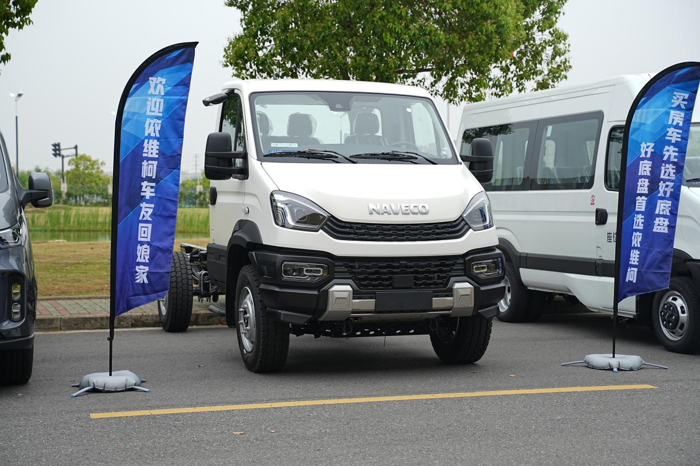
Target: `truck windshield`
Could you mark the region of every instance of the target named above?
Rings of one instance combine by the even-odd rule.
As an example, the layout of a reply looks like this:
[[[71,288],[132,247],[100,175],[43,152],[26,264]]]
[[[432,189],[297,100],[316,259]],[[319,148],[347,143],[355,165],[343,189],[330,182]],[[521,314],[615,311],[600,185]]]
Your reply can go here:
[[[459,164],[446,132],[430,99],[404,95],[333,92],[273,92],[251,94],[257,151],[265,162],[346,163]]]
[[[684,174],[685,183],[691,186],[700,186],[700,123],[693,123],[691,126],[688,145],[686,155]]]

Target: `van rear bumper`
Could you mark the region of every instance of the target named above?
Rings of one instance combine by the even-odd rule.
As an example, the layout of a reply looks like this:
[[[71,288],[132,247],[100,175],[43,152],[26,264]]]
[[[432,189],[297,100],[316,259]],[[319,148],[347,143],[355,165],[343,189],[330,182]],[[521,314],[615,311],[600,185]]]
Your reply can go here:
[[[295,325],[302,325],[312,322],[330,322],[350,319],[362,321],[392,321],[410,319],[428,319],[439,316],[456,317],[480,314],[489,319],[498,313],[498,305],[505,292],[502,274],[486,279],[472,274],[472,263],[500,259],[500,264],[505,265],[502,253],[494,248],[458,256],[417,258],[342,258],[299,251],[267,249],[255,251],[251,255],[261,280],[260,292],[271,318]],[[316,283],[290,281],[281,277],[281,267],[284,262],[301,262],[326,265],[329,274]]]

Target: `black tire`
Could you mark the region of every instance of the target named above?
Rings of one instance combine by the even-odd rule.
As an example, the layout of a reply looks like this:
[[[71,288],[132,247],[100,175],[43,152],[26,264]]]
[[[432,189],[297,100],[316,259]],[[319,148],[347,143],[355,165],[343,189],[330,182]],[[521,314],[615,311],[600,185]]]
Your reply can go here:
[[[652,310],[652,325],[658,341],[669,351],[677,353],[690,354],[700,352],[700,294],[693,280],[687,277],[673,277],[670,281],[669,289],[663,290],[656,293]]]
[[[450,364],[468,364],[476,362],[482,358],[489,344],[492,326],[492,319],[487,319],[479,315],[468,317],[452,318],[446,319],[446,325],[442,325],[437,331],[430,334],[432,346],[437,356],[443,361]]]
[[[28,349],[10,350],[0,351],[0,385],[23,385],[27,383],[31,377],[33,365],[33,347]]]
[[[191,319],[193,304],[193,280],[191,266],[185,253],[179,252],[173,254],[171,265],[170,282],[170,288],[164,300],[158,302],[158,312],[163,330],[170,333],[183,332],[187,330]]]
[[[522,283],[513,265],[509,261],[506,264],[506,296],[499,306],[500,311],[497,317],[500,321],[513,323],[522,322],[533,322],[539,319],[544,311],[546,294],[541,292],[530,290]]]
[[[260,280],[254,266],[248,265],[242,268],[237,281],[235,302],[236,310],[236,325],[239,347],[243,361],[247,369],[256,373],[274,372],[283,368],[287,359],[289,344],[289,325],[269,318],[267,313],[267,309],[261,297],[259,289]],[[241,323],[242,319],[239,310],[243,308],[243,301],[248,297],[252,298],[254,320],[253,343],[242,334],[245,325]],[[245,348],[248,342],[250,350]]]

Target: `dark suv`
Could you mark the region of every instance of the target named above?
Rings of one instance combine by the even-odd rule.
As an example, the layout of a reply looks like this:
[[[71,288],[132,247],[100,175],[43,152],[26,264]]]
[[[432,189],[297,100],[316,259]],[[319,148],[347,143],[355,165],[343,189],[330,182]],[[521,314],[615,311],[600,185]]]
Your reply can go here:
[[[0,384],[25,384],[31,377],[33,361],[34,335],[34,324],[36,313],[37,291],[31,247],[24,209],[30,203],[35,207],[47,207],[52,204],[53,196],[50,178],[46,173],[34,172],[29,176],[29,189],[24,189],[12,172],[4,139],[0,132]]]

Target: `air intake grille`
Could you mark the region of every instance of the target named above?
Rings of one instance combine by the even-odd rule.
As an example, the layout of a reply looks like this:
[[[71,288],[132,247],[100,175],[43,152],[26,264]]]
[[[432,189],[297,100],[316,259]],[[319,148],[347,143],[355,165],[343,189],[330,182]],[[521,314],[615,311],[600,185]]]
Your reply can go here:
[[[338,259],[335,264],[335,278],[351,278],[361,290],[393,290],[393,276],[398,275],[413,275],[414,279],[413,289],[442,289],[447,287],[450,278],[465,275],[464,257],[459,256],[452,256],[448,257],[418,258],[372,258]]]
[[[398,242],[431,241],[449,240],[461,238],[466,234],[469,228],[465,220],[460,215],[458,219],[450,222],[436,223],[406,224],[382,224],[354,223],[342,221],[333,217],[329,218],[323,227],[324,231],[330,236],[338,240],[357,241]]]

